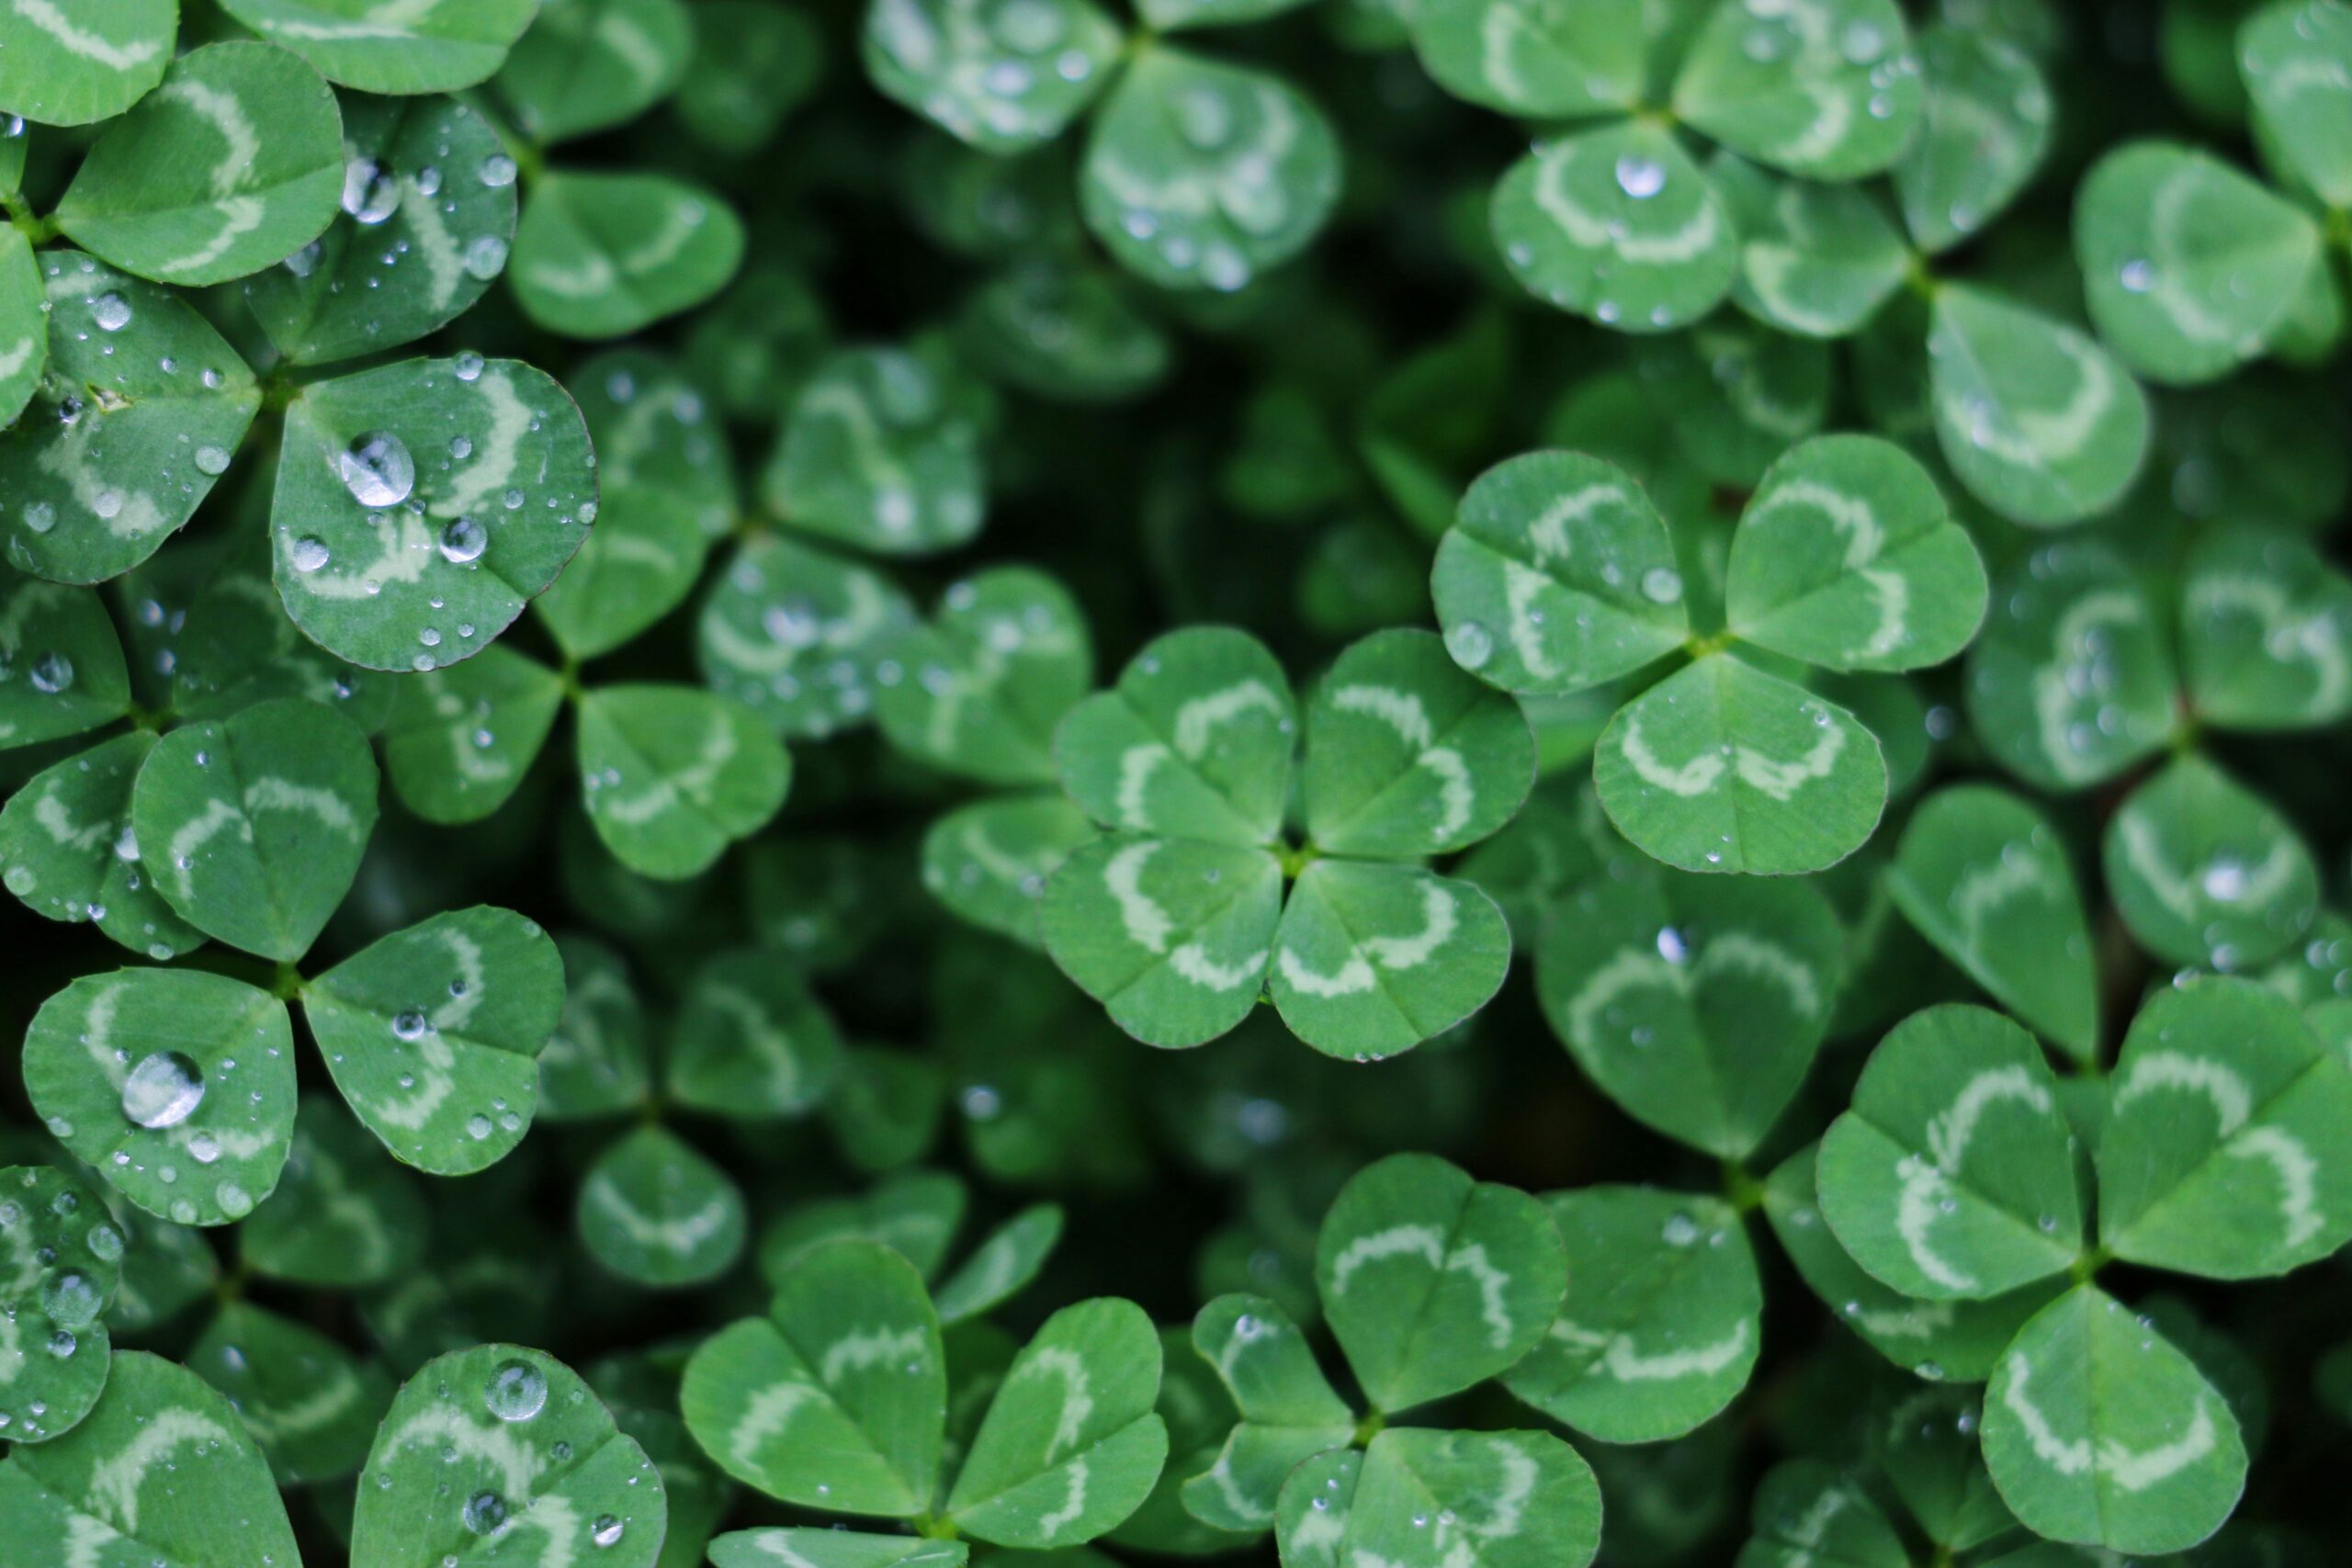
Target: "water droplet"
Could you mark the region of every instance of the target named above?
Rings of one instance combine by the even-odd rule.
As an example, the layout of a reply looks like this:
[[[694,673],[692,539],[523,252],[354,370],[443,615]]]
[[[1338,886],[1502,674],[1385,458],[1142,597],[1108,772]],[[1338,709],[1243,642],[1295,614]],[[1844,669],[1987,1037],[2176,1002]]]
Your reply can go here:
[[[592,1525],[591,1540],[597,1548],[610,1548],[621,1540],[625,1531],[625,1523],[616,1516],[606,1514],[598,1517]]]
[[[337,459],[338,471],[347,490],[361,505],[375,512],[397,506],[407,500],[414,490],[415,469],[413,459],[404,443],[397,435],[385,432],[372,432],[358,435]]]
[[[1688,1247],[1695,1242],[1700,1233],[1700,1228],[1695,1221],[1686,1213],[1678,1213],[1669,1216],[1662,1227],[1661,1237],[1667,1245],[1677,1247]]]
[[[2153,264],[2145,258],[2132,258],[2123,263],[2119,273],[2119,282],[2126,291],[2135,294],[2145,294],[2153,288],[2154,281],[2154,269]]]
[[[461,1511],[461,1518],[466,1529],[479,1535],[486,1535],[497,1529],[506,1520],[508,1508],[505,1499],[495,1491],[481,1491],[474,1494],[467,1499]]]
[[[503,153],[493,153],[484,159],[480,167],[480,176],[482,184],[493,189],[513,185],[518,174],[518,166],[514,159]]]
[[[460,564],[472,562],[481,556],[487,545],[487,530],[480,522],[469,516],[461,515],[449,521],[444,527],[439,537],[439,552],[448,561]]]
[[[517,1422],[528,1420],[537,1416],[546,1404],[548,1390],[546,1377],[535,1364],[519,1359],[502,1363],[493,1372],[484,1389],[484,1402],[491,1413],[502,1421]]]
[[[108,292],[91,299],[90,307],[93,319],[102,330],[110,333],[119,332],[131,321],[133,312],[129,303],[119,294]]]
[[[76,1270],[68,1270],[56,1275],[45,1282],[40,1292],[42,1311],[54,1325],[78,1330],[95,1319],[102,1308],[101,1293],[88,1277]]]
[[[452,362],[453,372],[461,382],[472,383],[478,379],[485,367],[486,361],[482,355],[470,350],[457,355]]]
[[[495,234],[483,234],[473,240],[467,247],[463,254],[463,267],[469,276],[480,281],[488,281],[495,278],[503,268],[509,253],[509,242]]]
[[[1683,581],[1678,570],[1668,567],[1657,567],[1645,571],[1640,585],[1645,597],[1659,604],[1670,604],[1679,601],[1683,593]]]
[[[1467,670],[1476,671],[1485,666],[1491,659],[1494,649],[1494,638],[1483,625],[1475,621],[1461,621],[1445,631],[1444,641],[1448,652],[1459,665]]]
[[[232,461],[232,453],[219,446],[206,445],[198,448],[194,455],[194,462],[198,470],[206,475],[217,477],[226,471]]]
[[[147,1129],[169,1128],[187,1121],[204,1099],[205,1084],[201,1069],[190,1056],[174,1050],[149,1054],[133,1066],[121,1086],[120,1105],[126,1119]]]
[[[28,681],[37,692],[51,695],[59,694],[72,686],[74,677],[74,669],[69,658],[61,651],[48,651],[34,661],[28,672]]]
[[[422,1010],[409,1010],[397,1014],[391,1021],[390,1027],[392,1034],[401,1041],[412,1043],[421,1038],[428,1029],[428,1021]]]
[[[1667,176],[1665,167],[1656,160],[1645,155],[1627,152],[1617,159],[1614,168],[1616,181],[1626,196],[1637,200],[1646,200],[1657,195],[1663,188]]]
[[[369,158],[354,158],[347,163],[340,204],[344,211],[364,227],[382,224],[397,211],[402,196],[398,176]]]
[[[306,536],[296,541],[289,550],[290,560],[298,570],[305,573],[317,571],[327,565],[331,558],[329,547],[323,541],[315,537]]]

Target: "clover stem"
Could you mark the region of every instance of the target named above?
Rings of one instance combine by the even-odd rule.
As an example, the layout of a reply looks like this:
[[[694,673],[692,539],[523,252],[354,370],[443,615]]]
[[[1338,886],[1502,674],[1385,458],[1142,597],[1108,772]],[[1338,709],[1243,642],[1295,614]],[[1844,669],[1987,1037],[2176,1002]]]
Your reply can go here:
[[[2113,1254],[2102,1245],[2087,1249],[2076,1258],[2070,1267],[2070,1276],[2076,1284],[2089,1284],[2102,1269],[2112,1260]]]
[[[1305,869],[1322,857],[1321,852],[1311,843],[1304,843],[1295,848],[1284,846],[1277,847],[1274,852],[1285,881],[1295,881]]]
[[[291,1000],[300,995],[306,983],[295,964],[290,961],[281,961],[277,965],[273,975],[270,987],[271,993],[280,1000]]]
[[[1739,1161],[1726,1158],[1723,1163],[1723,1185],[1725,1198],[1738,1213],[1744,1215],[1759,1208],[1764,1201],[1765,1188]]]
[[[917,1534],[929,1540],[953,1540],[958,1538],[956,1528],[951,1519],[925,1513],[915,1517],[911,1522]]]
[[[1374,1409],[1360,1420],[1351,1439],[1352,1446],[1361,1448],[1365,1447],[1385,1428],[1387,1417],[1384,1412]]]

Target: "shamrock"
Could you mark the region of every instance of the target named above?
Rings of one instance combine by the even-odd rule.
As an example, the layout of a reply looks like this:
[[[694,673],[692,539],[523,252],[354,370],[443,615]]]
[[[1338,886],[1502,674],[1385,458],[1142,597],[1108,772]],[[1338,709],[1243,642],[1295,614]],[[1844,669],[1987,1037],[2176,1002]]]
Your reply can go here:
[[[1763,474],[1731,540],[1724,632],[1705,640],[1691,634],[1684,578],[1665,523],[1642,490],[1613,464],[1581,453],[1541,450],[1500,463],[1473,483],[1440,549],[1431,581],[1448,649],[1463,668],[1506,691],[1566,694],[1634,673],[1670,652],[1687,651],[1689,663],[1619,709],[1595,750],[1595,775],[1611,818],[1639,849],[1684,870],[1784,874],[1819,870],[1849,855],[1875,829],[1886,797],[1887,775],[1878,739],[1850,712],[1725,649],[1742,641],[1767,654],[1838,671],[1901,671],[1946,660],[1967,644],[1984,613],[1985,578],[1972,540],[1950,516],[1931,477],[1895,446],[1869,436],[1826,436],[1796,446]]]
[[[1515,813],[1532,780],[1532,740],[1513,705],[1455,671],[1434,636],[1403,631],[1374,635],[1344,651],[1317,686],[1307,707],[1302,781],[1306,840],[1295,850],[1281,842],[1299,728],[1289,682],[1264,647],[1240,632],[1203,627],[1159,639],[1136,657],[1114,685],[1070,709],[1054,746],[1064,790],[1105,832],[1065,859],[1047,882],[1042,911],[1045,940],[1057,963],[1132,1035],[1160,1047],[1193,1046],[1230,1031],[1267,990],[1286,1024],[1316,1049],[1362,1061],[1403,1051],[1462,1021],[1490,998],[1509,964],[1509,933],[1494,903],[1474,886],[1430,873],[1417,863],[1484,839]]]

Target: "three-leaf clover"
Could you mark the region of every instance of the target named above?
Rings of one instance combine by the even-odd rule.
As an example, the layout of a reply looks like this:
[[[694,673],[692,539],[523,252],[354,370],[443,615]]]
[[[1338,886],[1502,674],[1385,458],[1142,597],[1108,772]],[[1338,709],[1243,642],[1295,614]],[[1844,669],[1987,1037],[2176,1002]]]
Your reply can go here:
[[[1282,842],[1300,731],[1288,680],[1263,645],[1236,630],[1198,627],[1155,640],[1104,690],[1069,711],[1054,744],[1064,790],[1105,832],[1065,859],[1046,884],[1042,929],[1054,960],[1129,1033],[1161,1047],[1193,1046],[1230,1031],[1268,991],[1286,1024],[1317,1050],[1361,1061],[1396,1054],[1461,1021],[1492,997],[1508,967],[1510,940],[1500,912],[1476,886],[1425,870],[1421,861],[1465,848],[1505,824],[1525,797],[1533,773],[1532,737],[1514,705],[1461,674],[1428,632],[1379,633],[1347,649],[1317,684],[1307,707],[1300,777],[1306,842],[1295,850]]]
[[[1848,856],[1875,829],[1888,789],[1879,741],[1850,712],[1725,649],[1742,641],[1768,654],[1836,671],[1894,671],[1942,662],[1967,644],[1984,613],[1986,582],[1973,543],[1950,514],[1930,475],[1895,446],[1871,436],[1824,436],[1794,446],[1763,475],[1733,535],[1725,571],[1725,632],[1707,640],[1692,635],[1686,581],[1665,522],[1641,489],[1616,466],[1582,453],[1541,450],[1507,460],[1474,481],[1439,551],[1431,584],[1448,649],[1464,668],[1509,692],[1573,694],[1638,671],[1672,651],[1688,650],[1690,662],[1622,707],[1600,739],[1594,759],[1601,801],[1625,837],[1652,856],[1686,870],[1782,874],[1816,871]]]
[[[1984,1451],[1994,1482],[2021,1521],[2049,1538],[2144,1553],[2185,1549],[2210,1534],[2235,1506],[2247,1462],[2236,1419],[2198,1365],[2091,1280],[2109,1258],[2216,1279],[2279,1273],[2338,1248],[2352,1236],[2352,1173],[2338,1156],[2352,1124],[2352,1070],[2286,1000],[2250,982],[2208,978],[2158,994],[2135,1019],[2107,1087],[2105,1114],[2095,1151],[2098,1248],[2089,1250],[2076,1137],[2061,1106],[2059,1086],[2030,1035],[1996,1013],[1954,1005],[1915,1014],[1881,1044],[1818,1154],[1819,1213],[1853,1262],[1899,1295],[1927,1303],[1995,1303],[2030,1287],[2064,1290],[2026,1321],[1994,1362],[1985,1397]]]

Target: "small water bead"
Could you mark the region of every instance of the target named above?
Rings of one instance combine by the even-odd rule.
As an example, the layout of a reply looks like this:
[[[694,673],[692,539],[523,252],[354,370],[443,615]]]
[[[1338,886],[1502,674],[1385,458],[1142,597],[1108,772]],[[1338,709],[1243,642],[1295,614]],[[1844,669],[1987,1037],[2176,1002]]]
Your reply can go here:
[[[119,1101],[126,1119],[150,1130],[172,1127],[185,1122],[202,1102],[206,1088],[202,1071],[194,1059],[177,1051],[151,1053],[135,1065],[124,1079]]]
[[[194,464],[200,472],[209,476],[217,477],[226,472],[232,462],[232,453],[219,446],[207,445],[198,447],[193,457]]]
[[[1645,155],[1629,152],[1619,156],[1613,169],[1617,183],[1625,195],[1636,200],[1646,200],[1656,196],[1663,189],[1667,176],[1665,168],[1659,162]]]
[[[109,292],[96,297],[89,302],[93,319],[101,330],[110,333],[119,332],[132,321],[133,313],[130,305],[119,294]]]
[[[504,1523],[508,1514],[508,1506],[503,1496],[493,1491],[484,1490],[474,1494],[468,1498],[461,1510],[461,1520],[468,1530],[478,1535],[487,1535],[496,1530]]]
[[[480,166],[479,173],[481,183],[486,186],[499,188],[513,185],[518,174],[518,166],[514,159],[503,153],[493,153],[485,158]]]
[[[379,226],[395,214],[401,201],[401,187],[398,176],[371,159],[356,157],[347,163],[341,197],[342,209],[362,226]]]
[[[51,1333],[48,1341],[48,1348],[51,1356],[60,1359],[70,1359],[79,1347],[75,1334],[64,1328],[58,1328]]]
[[[398,435],[386,432],[370,432],[359,434],[337,458],[337,468],[346,489],[361,505],[374,512],[395,507],[406,502],[415,488],[415,467],[413,456]]]
[[[2132,258],[2123,263],[2119,272],[2119,282],[2126,291],[2135,294],[2145,294],[2154,286],[2155,273],[2153,264],[2145,258]]]
[[[440,554],[451,563],[465,564],[477,560],[484,552],[488,538],[487,530],[481,523],[472,517],[461,515],[449,521],[441,531],[438,543]]]
[[[1457,664],[1467,670],[1475,671],[1484,667],[1491,659],[1494,649],[1494,637],[1481,623],[1464,620],[1448,628],[1444,636],[1445,648]]]
[[[1683,581],[1679,573],[1672,568],[1658,567],[1648,570],[1643,577],[1641,585],[1644,595],[1658,604],[1671,604],[1679,601],[1683,594]]]
[[[477,1142],[487,1140],[492,1130],[492,1124],[489,1117],[481,1113],[476,1113],[469,1117],[465,1124],[465,1130],[469,1137]]]
[[[49,1279],[40,1289],[41,1312],[53,1325],[73,1329],[82,1328],[96,1318],[103,1306],[100,1292],[88,1277],[76,1270],[67,1270]]]
[[[503,1422],[522,1422],[535,1417],[546,1404],[548,1390],[545,1375],[534,1363],[518,1359],[505,1361],[495,1369],[484,1388],[484,1404],[492,1414]]]
[[[62,652],[52,650],[43,654],[33,662],[28,673],[29,682],[37,692],[49,695],[60,694],[71,687],[74,679],[74,668],[68,657]]]
[[[307,573],[316,571],[325,567],[331,558],[330,547],[322,540],[313,536],[305,536],[296,541],[289,549],[289,558],[297,570]]]
[[[460,382],[471,383],[479,379],[486,365],[484,357],[478,353],[468,351],[457,355],[452,362],[453,372]]]
[[[496,234],[482,234],[469,243],[463,254],[462,264],[467,274],[479,281],[493,280],[503,269],[510,249],[508,242]]]
[[[1701,1231],[1697,1222],[1686,1213],[1677,1213],[1668,1217],[1661,1229],[1661,1239],[1668,1245],[1678,1248],[1690,1247],[1697,1239]]]
[[[591,1528],[591,1540],[597,1548],[608,1548],[617,1543],[625,1533],[625,1523],[615,1515],[606,1514],[597,1517]]]

